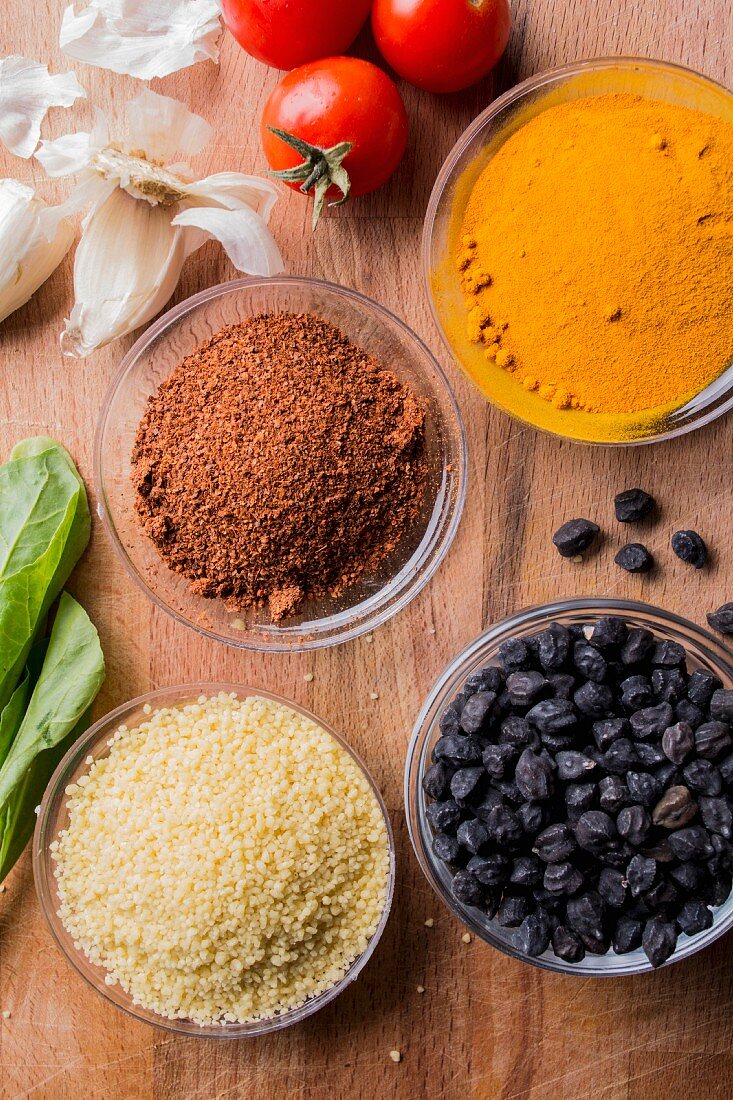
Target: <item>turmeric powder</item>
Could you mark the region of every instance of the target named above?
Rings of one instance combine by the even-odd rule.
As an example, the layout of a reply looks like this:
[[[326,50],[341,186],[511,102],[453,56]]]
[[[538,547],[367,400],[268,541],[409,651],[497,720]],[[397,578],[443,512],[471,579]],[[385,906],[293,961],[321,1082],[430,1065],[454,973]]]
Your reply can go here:
[[[486,371],[509,371],[519,393],[531,390],[556,409],[608,414],[617,419],[619,439],[628,425],[629,415],[678,408],[720,375],[733,360],[733,126],[713,115],[620,92],[580,99],[546,109],[510,135],[480,174],[470,193],[457,243],[455,261],[467,307],[469,338],[485,349]]]

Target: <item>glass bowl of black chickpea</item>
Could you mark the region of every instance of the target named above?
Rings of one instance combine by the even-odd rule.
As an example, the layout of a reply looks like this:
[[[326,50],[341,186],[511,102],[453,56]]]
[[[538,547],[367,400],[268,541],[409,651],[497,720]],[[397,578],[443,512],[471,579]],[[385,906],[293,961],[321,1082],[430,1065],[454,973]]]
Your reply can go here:
[[[710,945],[733,926],[731,811],[733,804],[733,655],[720,641],[698,626],[668,611],[631,601],[587,597],[561,601],[521,611],[485,631],[449,664],[432,688],[414,726],[405,768],[405,800],[408,829],[419,864],[439,898],[474,934],[511,957],[548,970],[589,977],[633,975],[682,960]]]

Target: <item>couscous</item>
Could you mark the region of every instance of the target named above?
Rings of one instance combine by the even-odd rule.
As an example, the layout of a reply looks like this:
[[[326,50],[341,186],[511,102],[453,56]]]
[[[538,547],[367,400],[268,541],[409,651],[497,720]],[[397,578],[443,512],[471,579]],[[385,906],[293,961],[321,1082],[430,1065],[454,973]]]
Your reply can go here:
[[[390,868],[388,833],[383,813],[364,773],[349,754],[325,729],[289,708],[265,698],[222,694],[184,706],[153,711],[135,729],[120,728],[109,742],[109,752],[67,789],[68,824],[51,846],[60,900],[59,916],[81,950],[140,1005],[167,1018],[184,1018],[203,1024],[254,1021],[286,1012],[336,984],[364,951],[377,928],[386,902]]]

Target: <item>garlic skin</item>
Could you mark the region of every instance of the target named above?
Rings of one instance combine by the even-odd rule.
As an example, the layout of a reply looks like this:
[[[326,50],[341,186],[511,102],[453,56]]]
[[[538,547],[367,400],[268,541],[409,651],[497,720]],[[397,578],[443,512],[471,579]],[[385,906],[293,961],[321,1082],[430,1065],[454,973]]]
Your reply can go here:
[[[31,157],[39,142],[41,125],[49,108],[58,106],[69,107],[80,97],[86,97],[86,92],[72,72],[50,76],[47,65],[21,56],[14,55],[0,59],[0,139],[13,154],[25,158]]]
[[[93,130],[43,142],[36,156],[50,176],[76,175],[77,186],[62,207],[65,214],[88,207],[75,260],[74,277],[75,303],[60,342],[65,355],[83,357],[151,320],[163,307],[175,289],[185,259],[209,239],[219,240],[237,270],[266,277],[283,271],[282,257],[266,224],[277,197],[277,187],[270,181],[234,172],[221,172],[196,181],[189,167],[173,158],[198,153],[213,136],[210,125],[177,101],[146,90],[127,104],[127,133],[113,140],[106,118],[99,112]]]
[[[12,179],[0,179],[0,321],[25,304],[46,279],[50,276],[69,250],[74,237],[74,230],[68,219],[58,216],[57,208],[48,207],[31,188]]]
[[[221,11],[219,0],[91,0],[77,15],[74,3],[65,8],[60,31],[60,47],[68,57],[98,67],[145,80],[168,75],[204,60],[218,61],[218,42],[222,30],[219,18]]]

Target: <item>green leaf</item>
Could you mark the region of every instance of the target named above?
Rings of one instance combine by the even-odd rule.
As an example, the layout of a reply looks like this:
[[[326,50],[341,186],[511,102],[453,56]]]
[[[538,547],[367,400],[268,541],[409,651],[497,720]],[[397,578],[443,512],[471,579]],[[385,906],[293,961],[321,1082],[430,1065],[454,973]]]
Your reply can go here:
[[[66,738],[51,748],[46,749],[37,755],[0,813],[0,882],[4,879],[17,861],[33,833],[36,820],[35,811],[56,768],[67,751],[88,727],[91,713],[89,708]]]
[[[13,451],[9,461],[0,467],[0,712],[4,711],[16,687],[34,640],[38,636],[51,603],[58,595],[88,542],[90,530],[90,517],[84,485],[67,452],[57,443],[43,436],[21,442]]]
[[[22,678],[11,698],[0,716],[0,768],[7,757],[11,745],[20,727],[34,688],[40,675],[48,644],[48,638],[40,638],[34,643]]]
[[[63,593],[52,629],[44,662],[24,717],[0,771],[0,815],[6,814],[6,804],[38,754],[61,743],[80,722],[95,698],[104,680],[104,660],[97,632],[83,608],[67,593]]]
[[[10,748],[20,726],[31,696],[33,684],[27,669],[18,686],[0,715],[0,767],[6,759]]]

